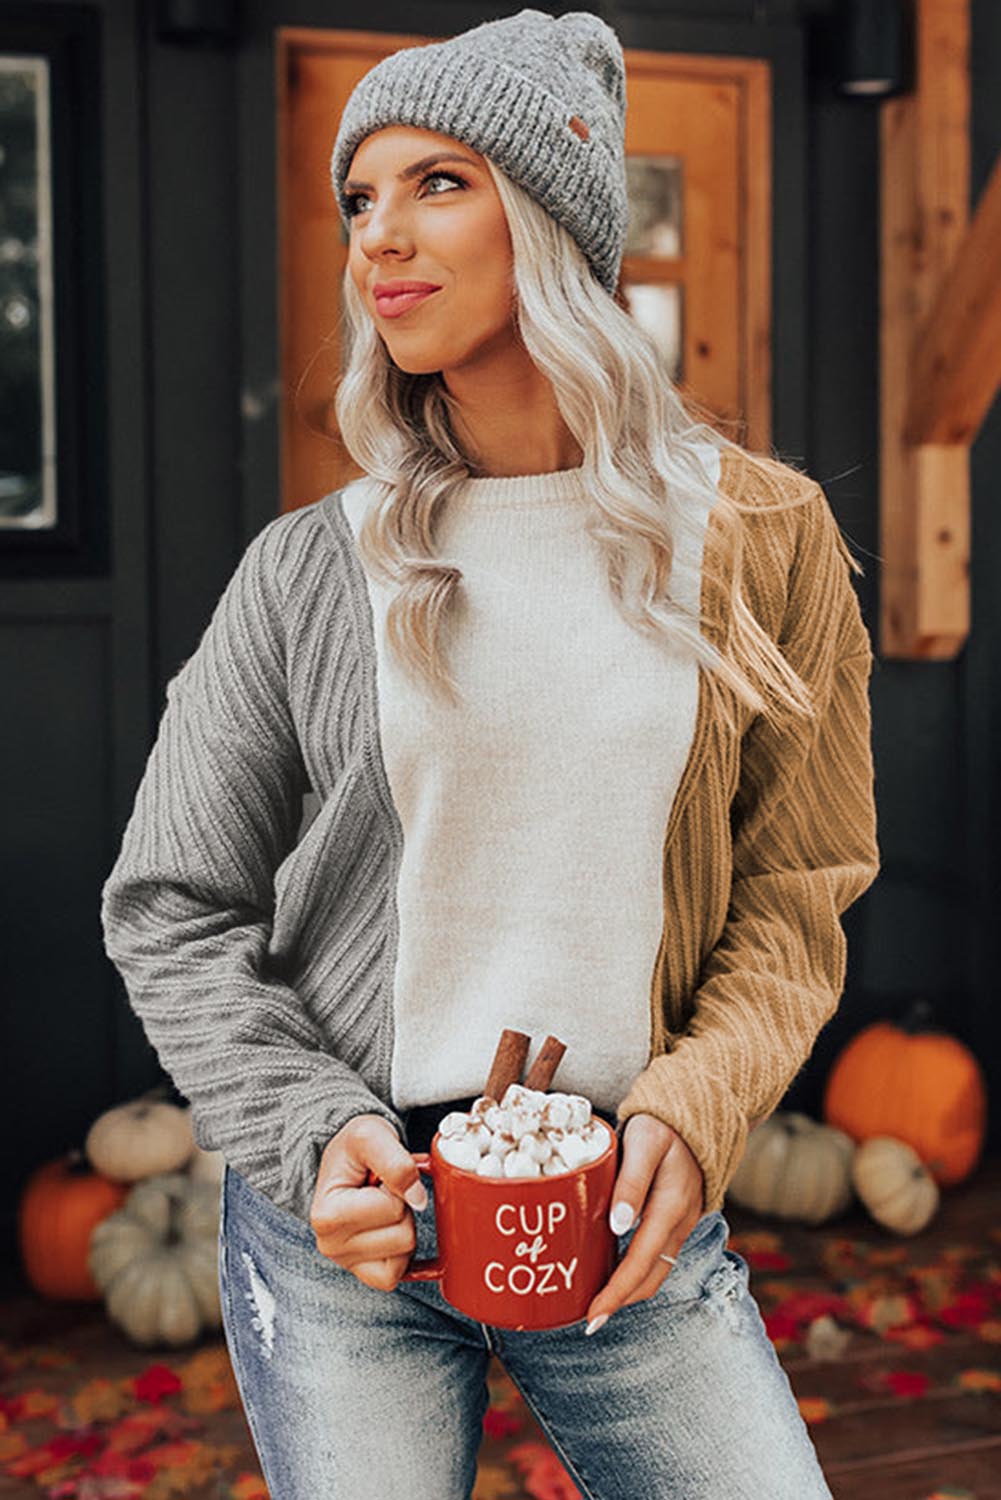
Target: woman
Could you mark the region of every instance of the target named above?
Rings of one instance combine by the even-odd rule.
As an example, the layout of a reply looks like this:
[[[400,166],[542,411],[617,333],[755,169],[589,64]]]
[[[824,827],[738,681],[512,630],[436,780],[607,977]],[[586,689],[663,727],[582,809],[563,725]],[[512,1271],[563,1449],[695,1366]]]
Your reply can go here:
[[[336,404],[341,433],[365,477],[267,525],[249,545],[195,652],[168,685],[166,710],[102,904],[106,944],[164,1066],[191,1102],[198,1142],[226,1155],[220,1262],[226,1332],[258,1453],[275,1500],[468,1497],[473,1484],[491,1351],[501,1357],[585,1497],[806,1500],[830,1495],[720,1210],[751,1125],[774,1110],[840,998],[846,956],[840,916],[878,871],[867,692],[872,653],[849,576],[854,565],[819,486],[785,463],[747,453],[688,415],[646,336],[613,298],[626,225],[623,58],[615,34],[593,15],[526,12],[384,60],[358,84],[339,123],[331,174],[350,240],[345,287],[348,357]],[[621,1135],[611,1221],[622,1259],[579,1325],[533,1333],[496,1329],[458,1314],[431,1283],[401,1281],[412,1255],[435,1252],[434,1207],[413,1163],[444,1112],[472,1102],[505,1025],[569,1044],[555,1086],[586,1094]],[[320,811],[301,828],[302,797],[312,789]]]

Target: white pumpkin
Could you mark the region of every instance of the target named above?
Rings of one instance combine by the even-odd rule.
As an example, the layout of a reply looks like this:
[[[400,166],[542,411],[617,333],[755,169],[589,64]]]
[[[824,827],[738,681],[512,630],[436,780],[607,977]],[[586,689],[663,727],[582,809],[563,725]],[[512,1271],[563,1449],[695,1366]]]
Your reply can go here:
[[[119,1182],[134,1182],[146,1177],[176,1171],[188,1162],[195,1149],[189,1111],[164,1101],[145,1097],[110,1109],[97,1118],[91,1127],[85,1142],[86,1155],[94,1169],[104,1176]]]
[[[760,1123],[750,1132],[745,1150],[727,1191],[736,1202],[760,1213],[817,1225],[846,1210],[852,1199],[851,1166],[855,1146],[848,1134],[817,1122],[802,1113],[779,1111]]]
[[[901,1235],[912,1235],[924,1228],[935,1214],[940,1198],[939,1187],[916,1152],[909,1144],[889,1136],[873,1136],[856,1148],[852,1170],[855,1189],[873,1218],[885,1227]]]
[[[225,1157],[221,1151],[206,1151],[196,1145],[187,1168],[188,1174],[193,1180],[210,1183],[217,1186],[221,1185],[225,1168]]]
[[[218,1188],[176,1172],[147,1179],[133,1188],[122,1208],[96,1226],[90,1240],[89,1263],[92,1276],[104,1295],[109,1316],[135,1343],[145,1346],[163,1343],[175,1346],[192,1342],[204,1329],[221,1327],[217,1253],[219,1218]]]

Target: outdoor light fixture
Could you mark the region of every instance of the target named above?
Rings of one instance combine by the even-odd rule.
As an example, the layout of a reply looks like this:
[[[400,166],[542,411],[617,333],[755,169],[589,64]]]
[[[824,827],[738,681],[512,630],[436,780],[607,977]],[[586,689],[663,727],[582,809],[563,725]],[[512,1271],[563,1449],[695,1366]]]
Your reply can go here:
[[[839,0],[833,19],[832,38],[835,54],[832,60],[834,86],[841,93],[852,97],[883,98],[909,89],[907,61],[910,49],[904,0]]]
[[[162,40],[179,43],[233,44],[239,40],[240,9],[238,0],[157,0],[154,14],[157,37]]]

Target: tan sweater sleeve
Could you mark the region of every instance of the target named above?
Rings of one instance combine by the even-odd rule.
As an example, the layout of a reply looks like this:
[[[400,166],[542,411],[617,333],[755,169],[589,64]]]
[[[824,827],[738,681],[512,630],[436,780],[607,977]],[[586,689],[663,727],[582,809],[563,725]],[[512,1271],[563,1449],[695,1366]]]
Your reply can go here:
[[[821,488],[815,494],[805,508],[789,579],[780,643],[783,653],[815,691],[819,717],[811,725],[800,719],[771,726],[757,715],[743,736],[739,787],[731,809],[733,864],[731,894],[723,933],[703,964],[688,1025],[637,1078],[617,1110],[620,1124],[637,1112],[647,1112],[675,1128],[699,1162],[704,1175],[706,1213],[720,1208],[752,1126],[775,1110],[840,1000],[846,970],[846,941],[839,917],[874,880],[879,868],[868,690],[873,654],[849,574],[849,555]]]

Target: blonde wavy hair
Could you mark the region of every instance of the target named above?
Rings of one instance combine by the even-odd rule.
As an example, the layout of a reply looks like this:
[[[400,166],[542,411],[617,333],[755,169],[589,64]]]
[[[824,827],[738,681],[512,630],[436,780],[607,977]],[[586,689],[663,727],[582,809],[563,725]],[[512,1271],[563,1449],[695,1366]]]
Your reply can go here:
[[[761,511],[759,500],[745,505],[718,491],[702,463],[700,444],[722,451],[739,447],[687,409],[652,338],[596,280],[572,235],[486,157],[507,218],[513,248],[514,316],[525,349],[551,382],[559,410],[583,453],[582,478],[594,503],[585,525],[603,553],[609,587],[619,612],[634,629],[686,652],[707,669],[710,688],[724,684],[750,711],[770,718],[783,710],[811,719],[815,710],[808,687],[759,624],[742,596],[743,511]],[[347,270],[343,290],[345,363],[334,401],[342,441],[376,489],[358,538],[359,555],[375,576],[400,583],[387,611],[386,640],[399,663],[435,695],[455,706],[462,698],[442,656],[442,629],[463,585],[461,568],[435,552],[435,530],[455,488],[477,472],[456,438],[457,404],[438,374],[409,374],[393,363]],[[709,590],[726,590],[727,647],[721,652],[703,633],[704,618],[674,600],[669,585],[676,542],[712,507],[725,536],[717,566],[705,548],[703,575]],[[801,493],[773,507],[782,510],[805,502]],[[639,586],[627,594],[625,580],[638,570]],[[720,707],[733,723],[729,702]]]

